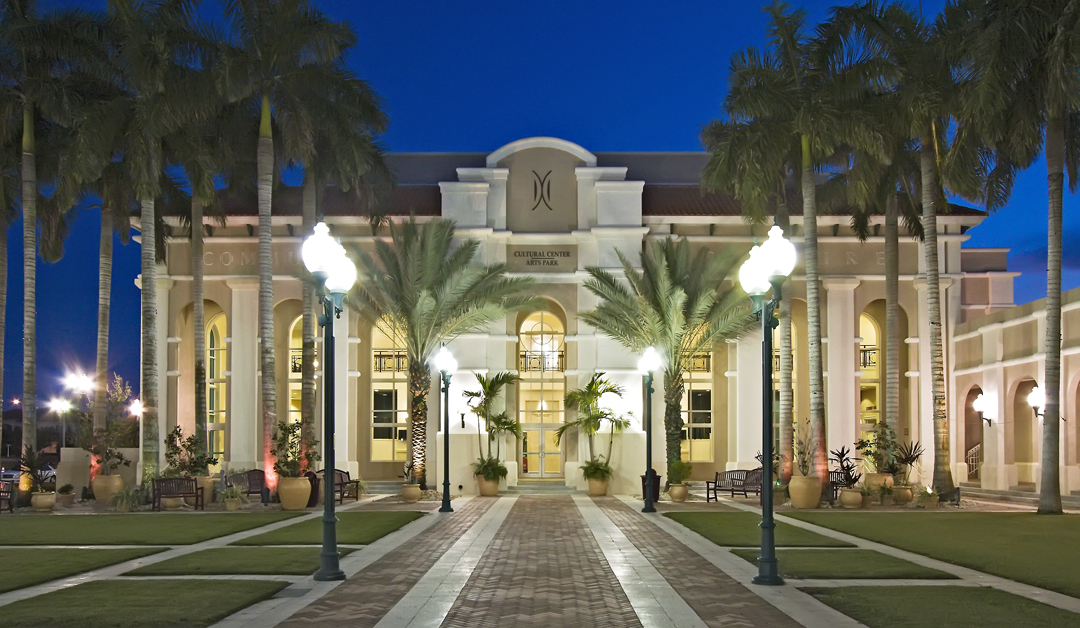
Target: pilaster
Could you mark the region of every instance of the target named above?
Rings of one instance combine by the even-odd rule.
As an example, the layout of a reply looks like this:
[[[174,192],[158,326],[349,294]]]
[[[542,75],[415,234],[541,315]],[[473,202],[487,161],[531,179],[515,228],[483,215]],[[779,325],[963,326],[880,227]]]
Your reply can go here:
[[[259,426],[261,415],[259,410],[258,351],[258,302],[259,280],[254,278],[227,279],[226,284],[232,291],[232,309],[228,320],[229,334],[228,354],[229,374],[229,408],[227,417],[229,468],[261,468],[258,457],[261,451],[259,444]]]
[[[860,283],[859,279],[851,277],[827,277],[821,282],[827,293],[827,334],[829,341],[827,360],[828,381],[826,403],[828,446],[829,450],[843,446],[852,447],[857,438],[859,397],[856,379],[856,362],[858,354],[857,339],[857,315],[854,304],[854,291]]]

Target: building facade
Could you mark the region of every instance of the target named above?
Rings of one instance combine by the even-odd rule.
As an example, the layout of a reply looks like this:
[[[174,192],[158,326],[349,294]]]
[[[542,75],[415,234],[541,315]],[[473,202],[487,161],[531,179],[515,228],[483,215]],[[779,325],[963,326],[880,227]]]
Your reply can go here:
[[[597,305],[583,285],[587,267],[619,268],[617,250],[635,260],[648,240],[684,236],[694,248],[750,247],[767,229],[747,225],[733,199],[701,191],[700,173],[709,156],[703,153],[593,153],[566,140],[538,137],[515,141],[491,153],[394,154],[388,159],[399,180],[389,204],[393,220],[446,218],[456,221],[458,237],[478,240],[484,263],[505,262],[510,273],[532,277],[543,307],[515,314],[484,332],[461,337],[449,345],[460,365],[450,384],[451,484],[465,493],[477,492],[470,466],[485,438],[460,393],[476,387],[473,373],[516,372],[521,381],[505,392],[505,409],[521,421],[524,438],[504,440],[499,448],[511,472],[507,482],[550,481],[585,487],[577,467],[590,456],[586,440],[571,432],[558,441],[554,431],[572,416],[562,398],[600,370],[627,390],[624,396],[603,401],[616,412],[633,415],[630,429],[612,439],[596,438],[600,454],[611,444],[615,493],[637,493],[644,468],[643,393],[635,355],[579,321],[578,314]],[[995,486],[1031,480],[1038,456],[1015,443],[1037,435],[995,424],[977,437],[964,409],[974,387],[1005,391],[1016,348],[1001,338],[1016,333],[1039,340],[1037,310],[1016,317],[1005,249],[964,249],[965,233],[984,219],[984,212],[956,206],[938,219],[946,364],[952,443],[950,461],[959,482],[981,463],[981,477]],[[226,202],[226,226],[207,221],[204,258],[205,296],[210,445],[230,470],[262,467],[258,359],[258,338],[257,213],[253,202]],[[884,237],[881,217],[874,217],[869,238],[862,242],[850,227],[850,215],[819,216],[820,271],[823,289],[822,327],[829,449],[851,445],[880,421],[884,390]],[[400,479],[408,454],[407,361],[402,347],[348,310],[335,324],[337,362],[335,446],[339,467],[370,480]],[[716,471],[756,467],[761,444],[761,331],[693,357],[682,405],[685,427],[679,455],[693,464],[693,480],[711,479]],[[194,375],[190,247],[184,239],[174,239],[159,273],[160,434],[179,424],[187,433],[194,429]],[[896,428],[899,439],[923,442],[922,479],[927,482],[934,463],[929,353],[919,342],[928,336],[922,244],[902,232],[900,246],[901,407]],[[298,189],[274,193],[274,309],[278,418],[300,417],[301,284],[301,203]],[[800,261],[791,278],[794,361],[794,419],[798,427],[809,420],[809,401],[804,270]],[[370,250],[375,237],[365,215],[334,191],[328,191],[320,210],[335,237],[358,256]],[[429,401],[428,481],[442,483],[442,401],[434,386]],[[655,467],[664,469],[663,402],[658,384],[653,406]],[[801,251],[803,231],[801,216],[795,214],[788,236]],[[1064,326],[1080,347],[1080,320],[1072,325]],[[1075,437],[1071,434],[1066,459],[1075,466]],[[976,443],[982,448],[980,463],[967,464]],[[1035,358],[1027,373],[1035,381],[1041,372]],[[999,393],[1002,405],[1021,393]]]

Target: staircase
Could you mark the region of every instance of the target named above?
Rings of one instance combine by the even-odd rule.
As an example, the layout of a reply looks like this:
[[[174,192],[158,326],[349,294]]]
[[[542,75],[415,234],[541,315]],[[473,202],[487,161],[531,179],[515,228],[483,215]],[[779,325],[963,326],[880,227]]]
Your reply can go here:
[[[1006,491],[983,489],[977,483],[969,482],[961,482],[960,485],[962,498],[981,499],[1033,505],[1039,505],[1039,496],[1033,485],[1026,485],[1014,486]],[[1062,495],[1062,507],[1080,509],[1080,491],[1075,491],[1070,495]]]
[[[586,491],[578,491],[574,486],[566,486],[561,480],[556,482],[548,481],[539,481],[519,480],[517,486],[511,487],[507,487],[502,493],[508,495],[563,495],[586,494]]]
[[[403,480],[379,480],[377,481],[366,481],[367,487],[365,494],[370,495],[395,495],[401,492]]]

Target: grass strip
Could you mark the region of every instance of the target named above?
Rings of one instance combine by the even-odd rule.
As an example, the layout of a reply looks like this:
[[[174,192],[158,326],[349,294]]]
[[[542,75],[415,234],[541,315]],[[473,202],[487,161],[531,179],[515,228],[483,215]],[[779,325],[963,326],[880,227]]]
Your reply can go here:
[[[871,628],[924,628],[928,626],[947,626],[951,628],[1009,628],[1028,627],[1051,628],[1070,628],[1080,625],[1080,615],[996,589],[980,587],[928,586],[893,587],[860,587],[808,588],[801,589],[827,605]]]
[[[739,547],[752,547],[759,546],[761,541],[760,516],[749,512],[670,512],[663,515],[698,533],[720,546]],[[850,543],[832,539],[785,523],[778,523],[775,532],[777,546],[828,547],[853,547]]]
[[[24,548],[0,549],[0,563],[3,567],[3,576],[0,580],[0,593],[15,590],[63,578],[164,551],[164,548],[85,549]]]
[[[310,575],[319,568],[320,548],[246,547],[225,547],[204,550],[142,567],[124,574],[128,576],[214,575]],[[340,553],[343,557],[355,550],[341,548]]]
[[[422,512],[410,511],[362,511],[338,513],[337,538],[339,544],[356,545],[368,544],[423,516]],[[261,545],[288,545],[321,544],[322,538],[323,522],[317,518],[241,540],[233,544],[246,546]]]
[[[206,627],[240,610],[274,595],[288,584],[283,582],[247,580],[149,580],[143,581],[121,580],[107,580],[90,582],[3,606],[3,625],[8,628],[49,626],[53,628],[83,628],[87,626],[121,628]]]
[[[1031,513],[955,512],[906,512],[884,513],[840,512],[802,512],[789,515],[811,523],[951,563],[1080,598],[1080,544],[1074,541],[1080,537],[1080,517],[1074,515],[1048,516]]]
[[[953,575],[871,550],[857,549],[781,549],[777,553],[779,567],[782,577],[797,579],[956,579]],[[760,549],[733,549],[732,553],[756,565]]]
[[[183,545],[196,543],[295,517],[303,513],[268,512],[204,513],[103,514],[0,517],[0,545]]]

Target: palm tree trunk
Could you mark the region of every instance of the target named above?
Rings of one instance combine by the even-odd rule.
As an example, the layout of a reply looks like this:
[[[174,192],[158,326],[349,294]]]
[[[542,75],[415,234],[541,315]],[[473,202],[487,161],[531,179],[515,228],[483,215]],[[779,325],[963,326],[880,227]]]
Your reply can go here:
[[[922,206],[922,225],[924,233],[924,246],[926,290],[930,334],[929,343],[931,374],[935,455],[934,460],[933,484],[939,495],[949,495],[955,490],[949,460],[949,437],[945,393],[944,359],[942,341],[942,322],[936,215],[936,200],[938,189],[936,178],[935,139],[932,131],[928,128],[921,139],[920,155]]]
[[[93,417],[94,430],[106,427],[106,418],[108,383],[109,324],[111,301],[111,289],[113,246],[113,212],[103,206],[101,216],[101,227],[99,249],[99,269],[96,374],[96,386],[94,394]]]
[[[790,281],[786,281],[781,297],[781,310],[779,314],[780,348],[779,381],[779,442],[776,446],[780,456],[780,480],[788,482],[793,472],[794,439],[793,406],[793,360]],[[790,239],[790,221],[786,199],[777,206],[776,223],[780,227]]]
[[[156,246],[155,201],[151,199],[143,199],[140,204],[141,257],[142,273],[141,281],[142,353],[142,367],[140,387],[140,395],[144,408],[142,419],[142,449],[144,477],[157,475],[159,449],[157,423],[159,407],[158,393],[157,326]]]
[[[313,431],[316,411],[315,362],[316,352],[315,348],[316,318],[315,310],[316,298],[314,286],[304,282],[302,289],[302,364],[301,415],[305,431]],[[316,221],[316,191],[313,176],[307,176],[304,183],[302,214],[302,238],[312,235]]]
[[[263,457],[264,471],[268,477],[274,477],[272,446],[273,436],[276,425],[275,337],[274,332],[273,309],[272,242],[271,217],[273,170],[273,142],[271,131],[269,96],[263,95],[257,156],[259,223],[258,231],[259,305],[261,407],[263,427]]]
[[[900,370],[900,340],[898,295],[899,285],[898,269],[899,265],[898,218],[897,198],[895,194],[887,198],[885,210],[885,307],[886,311],[885,330],[885,383],[884,420],[886,424],[899,432]]]
[[[23,218],[23,254],[24,288],[23,350],[22,449],[28,447],[37,451],[36,362],[36,228],[37,224],[36,211],[37,189],[33,105],[27,105],[24,112],[21,195]]]
[[[665,406],[664,417],[667,471],[670,479],[670,466],[681,459],[681,438],[683,425],[682,414],[682,401],[684,390],[684,382],[681,368],[674,373],[665,371],[664,384],[664,400]]]
[[[812,465],[811,474],[821,479],[823,486],[823,494],[827,494],[828,470],[823,373],[821,342],[821,325],[820,314],[821,308],[818,263],[816,196],[816,184],[810,145],[810,137],[804,134],[801,138],[801,183],[803,200],[804,250],[807,305],[807,334],[809,369],[810,410],[812,442]]]
[[[423,360],[409,356],[408,365],[409,370],[410,416],[410,431],[412,476],[418,480],[422,490],[426,490],[426,454],[427,420],[428,411],[427,398],[431,384],[431,377],[426,364]]]
[[[7,238],[9,225],[5,222],[0,230],[0,356],[4,356],[4,335],[6,331],[6,302],[8,283],[8,272],[7,261],[8,247]],[[2,359],[0,359],[0,408],[2,410],[4,365]]]
[[[193,326],[194,378],[195,396],[195,434],[197,442],[204,452],[212,449],[209,445],[207,434],[206,344],[205,339],[204,286],[204,272],[203,253],[204,247],[203,204],[193,193],[191,204],[190,238],[192,274]]]
[[[1065,152],[1064,139],[1064,124],[1061,116],[1051,115],[1047,120],[1046,143],[1047,174],[1049,190],[1046,319],[1044,382],[1045,402],[1043,422],[1040,499],[1038,514],[1062,514],[1059,468],[1060,435],[1061,303],[1062,228],[1064,174],[1063,169]]]

